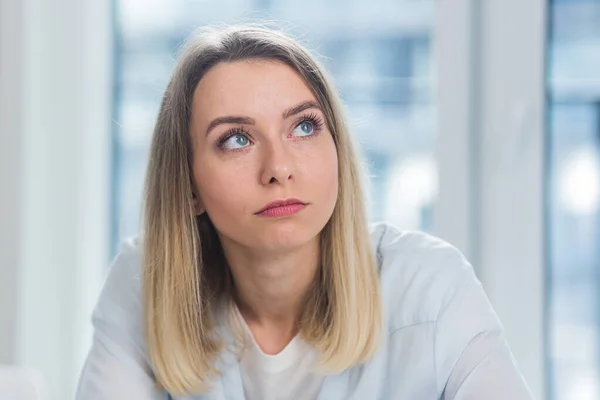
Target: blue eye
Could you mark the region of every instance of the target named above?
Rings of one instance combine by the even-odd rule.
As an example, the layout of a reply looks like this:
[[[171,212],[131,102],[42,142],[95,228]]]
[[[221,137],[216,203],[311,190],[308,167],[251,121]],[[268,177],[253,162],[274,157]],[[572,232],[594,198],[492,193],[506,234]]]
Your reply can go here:
[[[313,134],[314,132],[314,126],[312,122],[308,120],[302,122],[298,125],[294,131],[298,133],[297,136],[309,136]]]
[[[223,147],[230,149],[236,149],[243,148],[249,145],[250,142],[247,136],[243,134],[236,134],[226,139],[222,144]]]

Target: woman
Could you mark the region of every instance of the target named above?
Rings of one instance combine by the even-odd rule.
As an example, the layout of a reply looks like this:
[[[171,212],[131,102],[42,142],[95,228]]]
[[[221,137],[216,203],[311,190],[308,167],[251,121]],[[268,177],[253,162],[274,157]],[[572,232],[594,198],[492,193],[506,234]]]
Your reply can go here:
[[[358,160],[336,91],[320,66],[296,41],[276,31],[249,26],[206,30],[190,40],[180,58],[164,96],[153,137],[145,191],[145,209],[141,239],[127,241],[114,262],[93,316],[95,339],[81,377],[77,398],[82,400],[117,399],[419,399],[512,399],[532,399],[514,364],[500,324],[468,262],[452,247],[425,234],[403,233],[385,223],[368,228]]]

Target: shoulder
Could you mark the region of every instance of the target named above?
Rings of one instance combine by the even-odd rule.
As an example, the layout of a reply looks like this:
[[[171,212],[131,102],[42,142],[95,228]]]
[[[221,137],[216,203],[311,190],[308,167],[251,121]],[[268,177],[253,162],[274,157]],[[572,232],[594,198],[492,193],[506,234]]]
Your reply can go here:
[[[470,264],[456,248],[441,239],[422,232],[402,231],[388,223],[378,223],[371,226],[371,236],[379,270],[384,313],[389,331],[413,324],[436,321],[441,311],[453,297],[453,293],[469,285],[480,285]]]
[[[118,252],[110,266],[104,284],[93,313],[93,322],[96,327],[101,326],[110,329],[117,327],[141,340],[143,331],[142,316],[142,294],[141,251],[139,237],[132,237],[122,241]]]

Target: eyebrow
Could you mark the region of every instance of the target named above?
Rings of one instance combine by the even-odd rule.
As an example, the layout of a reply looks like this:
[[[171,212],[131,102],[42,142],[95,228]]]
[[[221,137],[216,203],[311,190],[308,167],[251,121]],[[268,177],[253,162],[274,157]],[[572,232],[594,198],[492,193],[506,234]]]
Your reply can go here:
[[[255,119],[245,116],[225,116],[223,117],[219,117],[213,120],[209,125],[206,132],[207,136],[213,129],[219,125],[224,124],[232,124],[255,125]],[[282,117],[286,119],[292,116],[300,113],[308,109],[315,108],[321,110],[319,104],[313,101],[307,101],[299,104],[286,110],[282,113]]]
[[[311,108],[315,108],[321,110],[321,107],[316,102],[312,101],[306,101],[294,107],[288,109],[284,111],[282,115],[284,119],[286,119],[301,112]]]

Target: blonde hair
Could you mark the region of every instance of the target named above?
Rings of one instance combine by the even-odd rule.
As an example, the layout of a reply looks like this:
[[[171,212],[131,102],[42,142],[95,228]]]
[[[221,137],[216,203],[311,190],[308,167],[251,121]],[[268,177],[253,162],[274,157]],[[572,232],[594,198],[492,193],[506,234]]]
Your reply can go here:
[[[206,392],[218,373],[215,362],[224,346],[216,335],[212,312],[219,297],[229,291],[230,273],[214,227],[206,215],[196,216],[193,203],[192,150],[190,134],[191,107],[194,90],[205,73],[218,63],[252,59],[271,60],[286,64],[297,72],[312,90],[323,111],[337,149],[339,168],[339,190],[337,202],[332,215],[321,233],[321,263],[299,323],[300,335],[321,353],[319,368],[322,372],[336,373],[367,360],[377,351],[382,332],[382,315],[378,273],[369,233],[364,201],[360,163],[344,118],[339,97],[323,69],[297,41],[279,31],[255,26],[235,26],[203,29],[188,39],[164,94],[153,136],[145,185],[142,227],[143,300],[147,347],[157,386],[174,395],[186,395]]]

